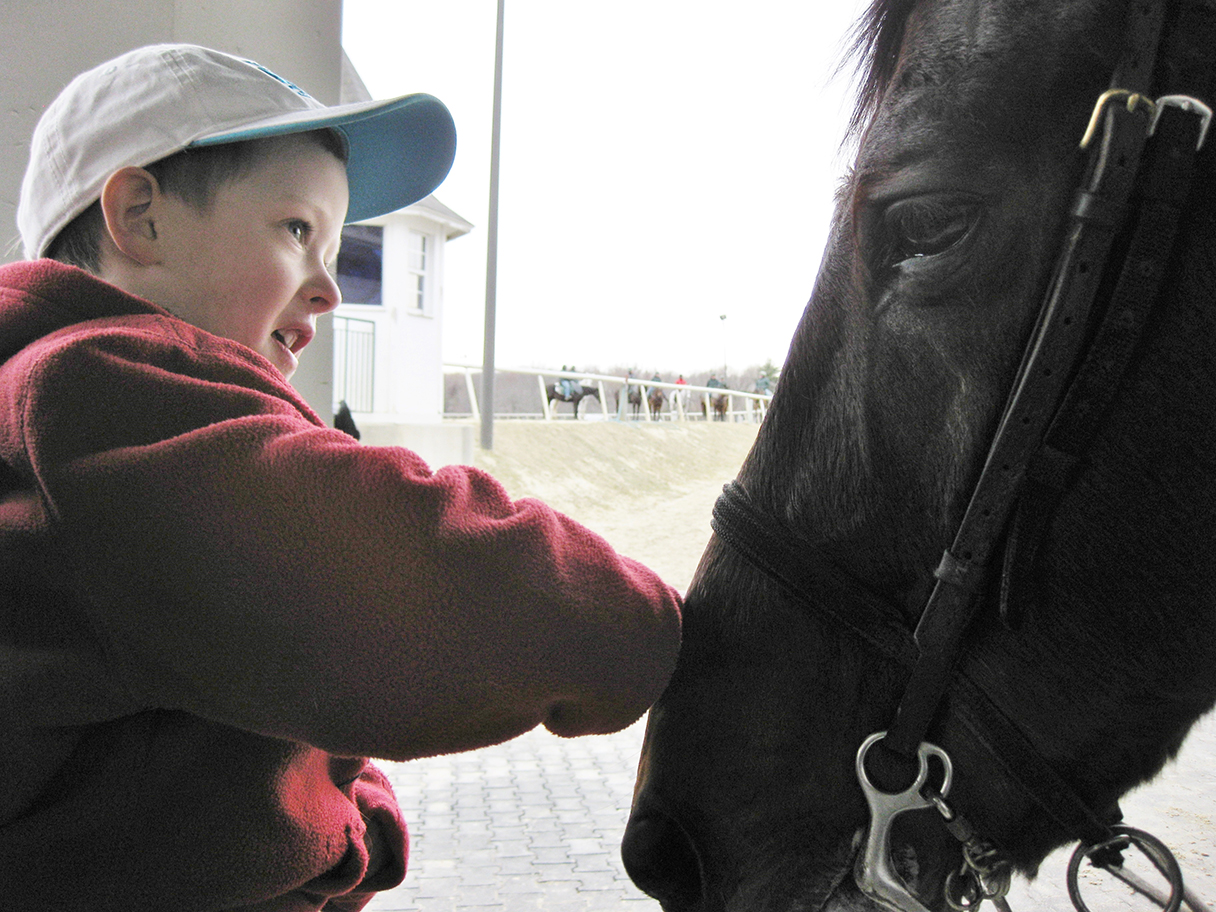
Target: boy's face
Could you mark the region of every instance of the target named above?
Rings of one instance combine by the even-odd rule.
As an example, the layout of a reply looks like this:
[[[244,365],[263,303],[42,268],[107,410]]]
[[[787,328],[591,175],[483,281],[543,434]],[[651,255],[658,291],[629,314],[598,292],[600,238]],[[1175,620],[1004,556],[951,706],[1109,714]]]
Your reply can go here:
[[[345,166],[312,140],[290,135],[272,140],[265,154],[245,176],[220,186],[208,211],[202,214],[175,196],[159,195],[154,225],[160,258],[154,283],[144,294],[190,324],[248,346],[274,363],[287,379],[296,371],[298,353],[314,338],[316,315],[333,310],[342,301],[333,274],[349,199]]]

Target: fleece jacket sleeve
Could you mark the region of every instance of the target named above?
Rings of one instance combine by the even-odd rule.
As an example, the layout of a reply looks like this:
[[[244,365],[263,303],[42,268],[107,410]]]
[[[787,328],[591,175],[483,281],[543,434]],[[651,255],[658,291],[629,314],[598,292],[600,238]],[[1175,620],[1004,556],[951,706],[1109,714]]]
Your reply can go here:
[[[159,315],[96,321],[46,338],[6,363],[0,388],[0,456],[34,482],[43,527],[36,532],[84,614],[118,701],[127,709],[172,708],[261,734],[301,741],[335,753],[403,759],[486,746],[543,724],[560,735],[610,732],[632,723],[657,698],[673,668],[679,643],[679,596],[648,569],[616,553],[599,536],[535,500],[511,501],[496,481],[470,466],[431,470],[407,449],[363,447],[344,434],[324,427],[273,370],[246,350]]]

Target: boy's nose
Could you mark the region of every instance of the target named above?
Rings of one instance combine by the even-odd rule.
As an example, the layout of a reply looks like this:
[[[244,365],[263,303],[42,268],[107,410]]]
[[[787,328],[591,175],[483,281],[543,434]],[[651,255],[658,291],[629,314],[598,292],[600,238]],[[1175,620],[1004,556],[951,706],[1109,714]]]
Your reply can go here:
[[[334,276],[326,268],[320,268],[312,278],[305,290],[305,295],[309,302],[312,312],[320,314],[334,310],[342,301],[341,291]]]

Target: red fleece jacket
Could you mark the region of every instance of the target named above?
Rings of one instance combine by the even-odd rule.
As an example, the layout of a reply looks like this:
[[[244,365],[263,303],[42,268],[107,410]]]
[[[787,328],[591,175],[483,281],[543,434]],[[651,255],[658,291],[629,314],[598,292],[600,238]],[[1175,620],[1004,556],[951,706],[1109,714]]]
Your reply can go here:
[[[407,449],[366,447],[322,424],[270,363],[238,343],[218,338],[70,267],[39,260],[0,268],[0,686],[0,896],[22,911],[262,908],[268,898],[299,888],[307,898],[337,896],[326,909],[355,909],[404,875],[405,832],[386,780],[358,757],[406,759],[487,746],[543,724],[561,736],[609,732],[634,722],[659,695],[674,665],[679,642],[679,599],[672,589],[579,524],[533,500],[511,501],[495,481],[469,466],[432,471]]]

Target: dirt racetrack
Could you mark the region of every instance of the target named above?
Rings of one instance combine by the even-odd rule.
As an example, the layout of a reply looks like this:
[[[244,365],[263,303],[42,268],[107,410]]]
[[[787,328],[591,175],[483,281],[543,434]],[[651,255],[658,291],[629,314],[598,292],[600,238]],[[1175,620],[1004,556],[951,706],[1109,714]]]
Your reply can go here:
[[[495,424],[492,451],[477,450],[476,464],[496,477],[514,497],[536,496],[604,536],[620,552],[647,564],[678,590],[686,591],[709,534],[711,509],[724,484],[734,478],[759,429],[755,423],[572,421],[500,421]]]
[[[723,484],[732,479],[753,442],[758,425],[747,423],[624,423],[613,421],[497,422],[492,453],[477,451],[476,464],[495,475],[514,496],[537,496],[600,533],[619,551],[647,563],[682,592],[687,589],[709,534],[711,508]],[[1216,715],[1210,714],[1197,724],[1181,753],[1156,782],[1132,792],[1122,803],[1127,824],[1149,831],[1170,846],[1181,864],[1189,890],[1216,912]],[[1016,882],[1008,900],[1015,912],[1072,909],[1063,884],[1070,851],[1061,850],[1048,857],[1035,883]],[[1094,912],[1157,908],[1105,875],[1083,873],[1083,890]],[[1144,857],[1129,853],[1128,866],[1147,878]]]

